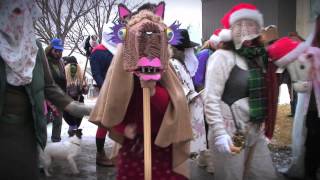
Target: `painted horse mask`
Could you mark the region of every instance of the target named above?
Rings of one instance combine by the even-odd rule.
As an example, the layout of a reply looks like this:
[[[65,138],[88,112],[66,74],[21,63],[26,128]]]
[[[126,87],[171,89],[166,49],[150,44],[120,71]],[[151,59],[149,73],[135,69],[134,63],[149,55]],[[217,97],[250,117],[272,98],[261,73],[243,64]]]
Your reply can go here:
[[[163,23],[162,18],[164,15],[164,3],[160,2],[155,8],[153,12],[149,10],[142,10],[134,15],[123,5],[119,6],[119,17],[125,20],[127,16],[131,18],[125,23],[116,24],[112,29],[113,31],[113,37],[110,39],[115,43],[123,43],[124,70],[132,72],[144,81],[153,80],[157,81],[161,79],[161,74],[167,69],[169,58],[168,44],[178,44],[180,37],[179,28],[180,24],[175,22],[169,27],[168,27]]]
[[[312,86],[312,82],[319,82],[320,78],[320,49],[315,47],[310,46],[308,42],[298,42],[291,39],[287,37],[285,37],[278,40],[274,43],[268,47],[268,52],[270,57],[275,63],[278,67],[283,68],[287,68],[290,75],[293,87],[297,92],[305,92],[310,91]]]

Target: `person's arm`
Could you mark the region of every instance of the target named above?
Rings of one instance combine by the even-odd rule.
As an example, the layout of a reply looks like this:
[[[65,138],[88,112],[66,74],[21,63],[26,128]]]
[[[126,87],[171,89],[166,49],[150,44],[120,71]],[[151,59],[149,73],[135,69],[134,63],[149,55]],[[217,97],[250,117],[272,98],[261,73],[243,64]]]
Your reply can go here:
[[[208,62],[206,74],[205,89],[205,99],[204,97],[205,104],[205,108],[206,120],[213,134],[213,138],[223,135],[227,135],[225,127],[224,120],[222,115],[221,102],[221,98],[224,91],[225,84],[229,77],[229,75],[234,65],[234,61],[227,58],[223,53],[226,51],[218,51],[209,57]]]
[[[199,62],[198,68],[196,73],[194,77],[193,76],[194,85],[197,90],[198,91],[202,89],[203,89],[205,77],[206,69],[206,64],[209,57],[209,51],[208,49],[204,49],[197,54],[197,58]]]
[[[52,102],[55,106],[61,110],[64,110],[77,117],[81,117],[85,115],[89,115],[91,111],[92,107],[88,107],[83,104],[77,103],[60,88],[54,81],[52,77],[48,62],[42,47],[40,43],[38,41],[37,43],[39,48],[39,52],[37,56],[41,60],[43,67],[45,84],[44,91],[45,98]]]
[[[42,47],[39,42],[37,42],[39,50],[38,57],[36,58],[40,58],[42,62],[44,74],[45,85],[44,90],[46,100],[47,99],[51,102],[61,110],[62,110],[69,104],[73,101],[73,99],[67,95],[65,93],[54,81],[52,77],[48,62],[46,56]]]

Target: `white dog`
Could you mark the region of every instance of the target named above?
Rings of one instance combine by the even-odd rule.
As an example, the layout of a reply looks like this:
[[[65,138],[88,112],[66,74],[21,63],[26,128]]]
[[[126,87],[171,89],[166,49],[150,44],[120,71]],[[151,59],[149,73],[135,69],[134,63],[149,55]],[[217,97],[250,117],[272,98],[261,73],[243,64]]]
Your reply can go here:
[[[51,176],[49,172],[49,168],[51,164],[53,159],[58,159],[67,160],[70,165],[72,173],[74,174],[78,174],[80,172],[79,171],[75,162],[74,158],[80,153],[81,149],[80,142],[81,144],[81,136],[82,134],[81,129],[77,129],[79,130],[74,130],[73,132],[67,141],[54,143],[49,143],[46,147],[44,151],[40,150],[39,155],[40,162],[43,166],[44,170],[46,176]]]

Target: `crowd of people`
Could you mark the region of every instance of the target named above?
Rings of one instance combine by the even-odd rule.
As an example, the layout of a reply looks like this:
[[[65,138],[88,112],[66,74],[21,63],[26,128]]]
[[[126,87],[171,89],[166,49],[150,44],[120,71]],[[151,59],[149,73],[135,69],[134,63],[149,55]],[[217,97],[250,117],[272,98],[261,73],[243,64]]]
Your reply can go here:
[[[313,33],[305,40],[295,33],[289,33],[287,37],[279,37],[277,27],[273,25],[265,27],[263,16],[254,5],[246,3],[236,5],[226,12],[221,21],[221,27],[214,30],[210,38],[198,49],[199,45],[191,40],[187,29],[171,29],[164,23],[165,3],[146,3],[132,13],[123,3],[119,5],[119,23],[127,30],[114,33],[117,38],[110,38],[111,34],[104,33],[100,41],[97,35],[89,35],[83,43],[86,56],[90,63],[93,78],[100,92],[94,109],[84,103],[84,95],[88,93],[89,88],[85,73],[74,56],[62,57],[65,42],[58,38],[53,38],[45,49],[34,34],[33,22],[41,16],[34,3],[18,0],[7,3],[0,2],[0,143],[0,179],[8,180],[29,179],[35,180],[39,179],[38,147],[44,149],[47,141],[47,124],[52,122],[51,143],[61,142],[61,129],[63,120],[69,125],[69,135],[80,127],[84,115],[90,115],[89,121],[97,125],[96,140],[96,165],[101,166],[115,166],[117,170],[117,180],[127,179],[144,180],[144,142],[143,105],[144,97],[143,88],[150,89],[152,180],[169,179],[181,180],[191,178],[187,159],[193,159],[199,167],[205,167],[207,172],[213,174],[215,180],[276,180],[282,178],[276,170],[273,164],[268,144],[273,135],[276,122],[277,101],[279,93],[279,85],[284,82],[288,84],[292,98],[291,107],[294,118],[293,137],[293,157],[292,164],[284,174],[289,177],[296,177],[309,180],[317,180],[317,170],[320,164],[319,148],[315,144],[319,137],[320,89],[320,16],[317,17]],[[104,147],[107,134],[114,141],[112,154],[106,154]],[[279,69],[285,72],[279,75]],[[117,39],[116,43],[111,40]]]

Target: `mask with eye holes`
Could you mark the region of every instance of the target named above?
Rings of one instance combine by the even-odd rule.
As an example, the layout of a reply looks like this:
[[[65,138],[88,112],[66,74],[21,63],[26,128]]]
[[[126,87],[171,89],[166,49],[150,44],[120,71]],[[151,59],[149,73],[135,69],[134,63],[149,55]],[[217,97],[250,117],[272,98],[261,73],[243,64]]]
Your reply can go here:
[[[162,19],[164,12],[164,2],[160,2],[155,8],[153,12],[149,10],[143,10],[132,16],[130,11],[123,5],[119,6],[119,17],[130,17],[126,24],[120,23],[115,25],[112,29],[113,31],[111,40],[115,43],[123,43],[123,50],[122,55],[124,59],[124,69],[127,71],[132,72],[142,80],[146,81],[151,80],[160,80],[162,72],[164,72],[168,66],[169,54],[168,44],[178,44],[180,37],[179,23],[175,22],[169,27],[163,23]]]

